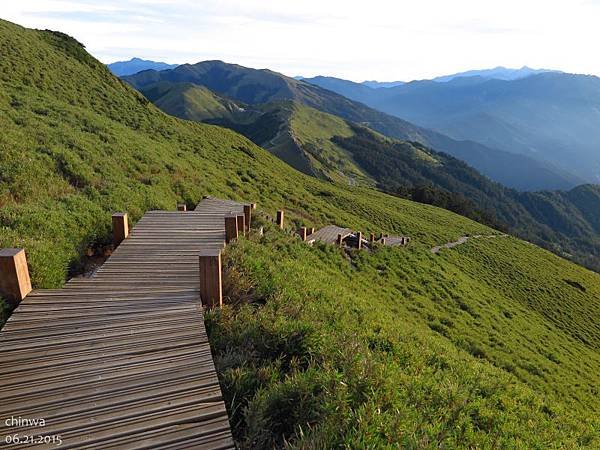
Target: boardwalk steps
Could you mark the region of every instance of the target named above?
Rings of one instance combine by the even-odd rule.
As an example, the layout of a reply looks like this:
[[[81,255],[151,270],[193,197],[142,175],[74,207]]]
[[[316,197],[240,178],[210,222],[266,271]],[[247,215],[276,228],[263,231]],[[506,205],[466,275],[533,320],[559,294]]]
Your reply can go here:
[[[206,197],[194,211],[184,212],[151,211],[146,214],[93,277],[72,279],[61,289],[33,290],[18,306],[0,333],[0,434],[3,444],[18,435],[21,442],[6,448],[57,448],[57,438],[62,442],[60,448],[96,448],[100,449],[171,448],[224,449],[235,448],[203,321],[202,290],[199,267],[199,254],[206,251],[219,253],[225,242],[224,217],[234,214],[250,218],[250,206]],[[21,419],[44,419],[45,426],[27,426],[17,422]],[[27,436],[46,436],[46,443],[31,445],[24,442]]]

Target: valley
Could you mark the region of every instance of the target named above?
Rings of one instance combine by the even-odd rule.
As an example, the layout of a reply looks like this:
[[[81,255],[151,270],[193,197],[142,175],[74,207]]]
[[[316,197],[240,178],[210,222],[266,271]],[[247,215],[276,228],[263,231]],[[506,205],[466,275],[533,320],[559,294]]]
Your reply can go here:
[[[372,89],[360,84],[334,78],[320,77],[305,80],[364,103],[376,109],[440,132],[457,140],[471,140],[489,147],[525,156],[547,165],[573,183],[579,184],[600,182],[600,162],[597,143],[599,136],[597,124],[600,99],[600,81],[598,77],[548,71],[514,79],[499,79],[478,74],[447,79],[415,81],[390,88]]]

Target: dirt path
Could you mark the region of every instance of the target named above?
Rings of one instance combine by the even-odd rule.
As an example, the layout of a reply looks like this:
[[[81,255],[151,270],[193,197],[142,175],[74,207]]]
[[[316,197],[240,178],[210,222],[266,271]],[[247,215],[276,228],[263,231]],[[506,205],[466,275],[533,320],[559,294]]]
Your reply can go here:
[[[481,235],[465,236],[461,236],[457,241],[451,242],[438,246],[432,248],[430,252],[435,254],[439,253],[442,248],[452,248],[465,243],[470,239],[490,238],[503,237],[509,236],[505,234],[493,234],[486,236]]]

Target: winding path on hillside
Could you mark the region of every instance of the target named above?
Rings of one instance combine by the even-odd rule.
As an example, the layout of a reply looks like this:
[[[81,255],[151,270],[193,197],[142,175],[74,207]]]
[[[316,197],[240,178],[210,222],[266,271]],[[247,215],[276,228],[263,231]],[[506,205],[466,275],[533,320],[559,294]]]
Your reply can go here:
[[[431,248],[431,253],[435,254],[439,253],[442,248],[447,248],[449,249],[465,243],[470,239],[492,238],[501,237],[508,237],[508,234],[491,234],[493,235],[482,236],[484,235],[462,236],[456,241],[450,242]]]

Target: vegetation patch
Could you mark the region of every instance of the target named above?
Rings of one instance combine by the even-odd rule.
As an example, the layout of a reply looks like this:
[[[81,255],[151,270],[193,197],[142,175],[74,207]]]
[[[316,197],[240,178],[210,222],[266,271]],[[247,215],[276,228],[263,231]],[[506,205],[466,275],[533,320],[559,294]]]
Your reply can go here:
[[[226,250],[225,286],[243,286],[227,296],[228,307],[206,314],[209,336],[236,439],[241,448],[384,448],[389,446],[467,448],[481,446],[503,448],[521,445],[525,448],[572,447],[600,445],[596,412],[600,407],[585,389],[579,392],[563,382],[578,374],[576,358],[561,346],[569,340],[558,330],[550,340],[544,332],[551,324],[529,309],[507,318],[505,312],[520,307],[515,298],[526,299],[528,294],[499,287],[493,303],[485,305],[486,314],[474,315],[468,312],[491,287],[473,289],[473,280],[456,273],[452,262],[440,260],[438,267],[424,268],[425,261],[403,249],[382,248],[373,253],[362,253],[351,263],[344,251],[333,246],[318,245],[311,247],[261,221],[266,233],[241,240]],[[416,286],[428,286],[419,297],[420,308],[414,309]],[[589,348],[578,347],[598,364],[598,355]],[[463,255],[463,261],[475,270],[480,262]],[[586,384],[598,385],[597,375],[588,372]],[[381,266],[387,267],[387,277],[377,275]],[[493,242],[503,248],[505,239]],[[447,292],[442,285],[455,286]],[[524,351],[531,346],[540,350]]]

